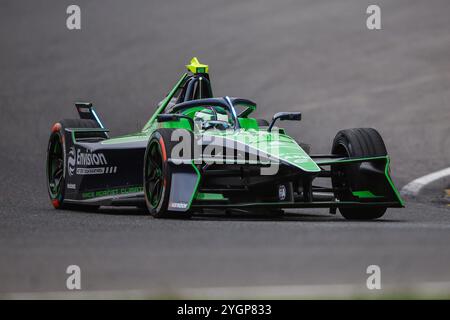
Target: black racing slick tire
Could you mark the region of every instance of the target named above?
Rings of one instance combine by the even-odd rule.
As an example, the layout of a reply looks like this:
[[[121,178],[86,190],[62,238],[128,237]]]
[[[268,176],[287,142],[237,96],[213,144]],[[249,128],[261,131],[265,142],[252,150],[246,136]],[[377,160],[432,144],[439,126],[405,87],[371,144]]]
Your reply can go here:
[[[189,218],[192,212],[182,212],[172,211],[168,209],[169,205],[170,192],[172,179],[172,167],[167,161],[171,154],[173,148],[179,141],[172,141],[171,137],[174,130],[184,130],[182,129],[177,129],[161,128],[152,133],[149,139],[144,158],[144,168],[143,172],[144,190],[145,201],[149,212],[154,218]],[[186,130],[186,134],[191,138],[191,147],[193,143],[193,136],[190,131]]]
[[[52,127],[47,150],[46,172],[47,188],[51,203],[55,209],[85,209],[85,206],[69,205],[64,202],[66,183],[65,179],[67,167],[66,158],[66,144],[64,132],[66,128],[96,128],[99,126],[95,121],[83,119],[64,119],[55,123]],[[93,209],[93,207],[89,207],[89,209]]]
[[[339,131],[334,139],[332,149],[332,154],[348,157],[366,157],[387,156],[387,151],[384,142],[380,134],[374,128],[353,128]],[[336,198],[342,201],[354,201],[356,200],[351,191],[351,188],[357,188],[361,185],[370,185],[370,181],[364,181],[365,177],[360,174],[359,164],[344,166],[331,166],[332,176],[332,183]],[[350,220],[372,220],[382,217],[386,211],[386,207],[369,207],[365,208],[338,208],[344,218]]]

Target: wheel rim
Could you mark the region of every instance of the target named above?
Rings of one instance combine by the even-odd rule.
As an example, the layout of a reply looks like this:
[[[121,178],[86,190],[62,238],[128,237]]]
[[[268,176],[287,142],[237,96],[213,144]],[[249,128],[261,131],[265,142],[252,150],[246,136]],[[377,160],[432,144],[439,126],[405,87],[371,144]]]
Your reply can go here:
[[[47,170],[48,174],[48,185],[50,194],[52,198],[56,198],[57,196],[61,194],[62,183],[64,171],[64,166],[63,149],[58,135],[55,134],[51,141],[48,156],[48,166]]]
[[[163,172],[163,162],[160,147],[158,143],[155,141],[150,144],[146,165],[145,184],[146,195],[149,203],[152,208],[157,208],[161,200],[164,185]]]

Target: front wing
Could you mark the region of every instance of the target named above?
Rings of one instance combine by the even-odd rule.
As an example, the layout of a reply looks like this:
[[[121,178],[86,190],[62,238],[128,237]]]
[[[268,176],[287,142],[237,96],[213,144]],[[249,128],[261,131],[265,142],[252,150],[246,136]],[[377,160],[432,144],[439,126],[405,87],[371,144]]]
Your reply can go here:
[[[312,155],[311,157],[322,170],[316,174],[307,174],[297,169],[297,173],[290,173],[281,177],[281,174],[273,177],[272,181],[261,185],[260,190],[265,190],[274,186],[274,196],[266,199],[256,199],[256,201],[245,201],[253,197],[226,197],[226,190],[221,190],[217,192],[212,188],[204,192],[200,189],[191,205],[192,209],[205,208],[223,209],[230,208],[250,209],[255,208],[329,208],[333,210],[339,208],[358,207],[362,208],[373,207],[404,207],[404,203],[390,176],[389,171],[390,160],[389,156],[358,158],[347,158],[334,155]],[[350,166],[358,166],[359,172],[366,182],[352,187],[352,199],[348,201],[341,201],[335,197],[335,194],[330,182],[332,173],[331,166]],[[319,186],[314,183],[318,180],[329,180],[328,186]],[[255,189],[251,190],[243,188],[240,193],[251,192],[255,193]],[[276,195],[277,191],[279,195],[277,199]]]

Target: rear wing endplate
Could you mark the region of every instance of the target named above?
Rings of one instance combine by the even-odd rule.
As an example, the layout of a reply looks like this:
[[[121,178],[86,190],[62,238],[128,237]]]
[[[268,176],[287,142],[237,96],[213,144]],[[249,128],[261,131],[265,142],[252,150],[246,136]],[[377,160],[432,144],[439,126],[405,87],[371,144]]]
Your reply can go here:
[[[94,121],[98,124],[100,128],[104,129],[105,128],[99,118],[95,111],[95,110],[91,102],[76,102],[75,105],[81,119],[93,120]]]

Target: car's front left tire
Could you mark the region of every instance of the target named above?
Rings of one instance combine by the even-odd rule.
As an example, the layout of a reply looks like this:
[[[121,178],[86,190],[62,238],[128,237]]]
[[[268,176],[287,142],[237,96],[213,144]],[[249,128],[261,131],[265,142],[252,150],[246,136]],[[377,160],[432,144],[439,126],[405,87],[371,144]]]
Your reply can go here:
[[[168,210],[172,178],[172,168],[168,161],[173,148],[178,142],[172,141],[171,137],[174,130],[183,130],[181,129],[176,129],[162,128],[154,131],[149,140],[144,157],[144,168],[143,172],[144,188],[144,195],[147,208],[151,215],[156,218],[190,218],[191,212],[181,212]],[[186,132],[190,136],[192,142],[192,133]]]

